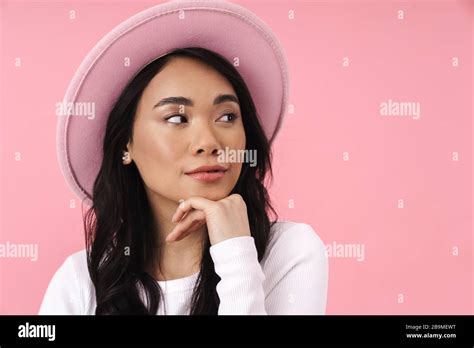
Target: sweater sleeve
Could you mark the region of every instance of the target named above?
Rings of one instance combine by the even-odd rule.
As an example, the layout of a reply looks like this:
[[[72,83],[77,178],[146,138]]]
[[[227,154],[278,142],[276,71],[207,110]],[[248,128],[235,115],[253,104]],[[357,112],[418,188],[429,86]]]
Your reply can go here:
[[[266,307],[268,315],[320,315],[325,314],[328,284],[328,260],[325,247],[323,242],[310,225],[302,223],[295,223],[288,230],[278,234],[277,240],[273,243],[264,267],[267,280]]]
[[[253,237],[249,236],[242,236],[228,239],[211,246],[210,253],[214,263],[215,271],[221,279],[217,285],[216,290],[220,300],[218,311],[218,315],[239,314],[245,314],[249,315],[258,314],[266,314],[265,305],[264,306],[265,298],[263,287],[264,275],[258,260],[257,252]]]
[[[77,278],[72,259],[68,257],[54,274],[48,286],[39,310],[39,315],[73,315],[82,314],[83,310],[82,299],[80,288]]]
[[[310,225],[301,223],[287,224],[275,233],[274,239],[267,249],[262,265],[258,262],[257,252],[253,237],[247,236],[231,238],[211,246],[210,251],[214,264],[216,273],[222,278],[216,288],[220,301],[218,314],[257,314],[280,315],[320,315],[325,313],[328,284],[328,260],[324,244]]]

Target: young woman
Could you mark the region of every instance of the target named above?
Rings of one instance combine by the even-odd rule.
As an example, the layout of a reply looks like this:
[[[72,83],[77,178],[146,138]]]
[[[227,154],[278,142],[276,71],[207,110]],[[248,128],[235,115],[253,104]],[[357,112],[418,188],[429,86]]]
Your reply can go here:
[[[262,124],[250,91],[242,76],[228,60],[217,52],[201,47],[176,48],[145,65],[127,82],[108,115],[102,145],[102,157],[91,195],[91,207],[85,216],[86,249],[69,256],[51,279],[40,309],[41,314],[324,314],[326,305],[328,268],[324,245],[309,224],[278,220],[269,200],[265,181],[271,178],[271,143]],[[255,162],[227,160],[233,156],[221,156],[227,152],[255,151],[257,158]]]

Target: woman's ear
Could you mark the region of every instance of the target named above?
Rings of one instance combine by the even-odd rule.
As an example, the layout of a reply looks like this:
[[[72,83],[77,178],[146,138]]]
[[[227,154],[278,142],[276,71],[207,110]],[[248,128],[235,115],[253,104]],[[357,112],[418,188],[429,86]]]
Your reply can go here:
[[[127,165],[131,163],[132,161],[132,155],[131,151],[132,145],[131,147],[130,141],[129,141],[126,146],[126,150],[123,151],[123,155],[122,160],[124,165]]]

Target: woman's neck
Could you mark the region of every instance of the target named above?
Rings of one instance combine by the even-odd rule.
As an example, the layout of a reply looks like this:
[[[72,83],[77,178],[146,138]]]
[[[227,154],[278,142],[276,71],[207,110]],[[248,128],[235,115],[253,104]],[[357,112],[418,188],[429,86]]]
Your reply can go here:
[[[155,263],[155,279],[160,280],[169,280],[183,278],[199,272],[202,256],[203,247],[202,236],[207,233],[205,229],[202,231],[197,231],[188,236],[180,241],[169,243],[167,243],[159,248],[159,252],[160,256]]]
[[[173,229],[177,225],[170,221],[178,206],[178,202],[170,200],[152,193],[148,195],[155,223],[155,232],[157,236],[158,245],[153,268],[152,274],[156,280],[169,280],[183,278],[199,272],[203,249],[206,238],[207,230],[205,226],[179,241],[171,242],[166,242],[165,238]]]

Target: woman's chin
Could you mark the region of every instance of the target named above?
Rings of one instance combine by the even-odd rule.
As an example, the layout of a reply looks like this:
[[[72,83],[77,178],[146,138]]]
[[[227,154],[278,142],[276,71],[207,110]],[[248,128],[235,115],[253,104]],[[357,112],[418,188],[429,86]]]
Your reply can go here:
[[[185,197],[201,197],[209,200],[216,201],[223,199],[229,195],[226,190],[214,189],[199,189],[201,190],[196,190],[188,191]]]

